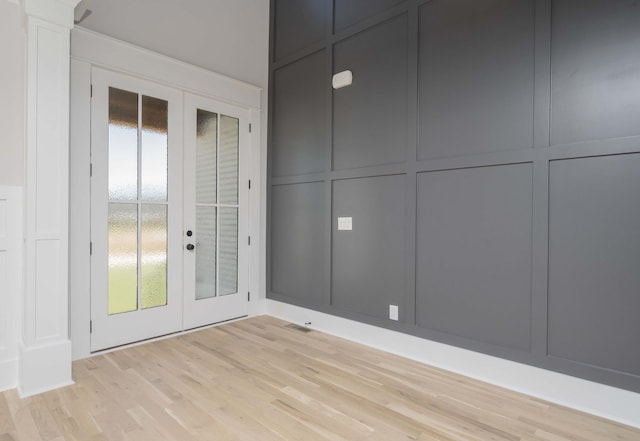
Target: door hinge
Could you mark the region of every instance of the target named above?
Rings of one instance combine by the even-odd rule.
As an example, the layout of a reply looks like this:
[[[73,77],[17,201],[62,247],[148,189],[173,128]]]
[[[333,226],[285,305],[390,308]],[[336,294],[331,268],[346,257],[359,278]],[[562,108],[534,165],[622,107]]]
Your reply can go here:
[[[248,236],[248,244],[250,247],[251,243],[251,238],[252,237]]]
[[[253,132],[252,131],[252,125],[253,124],[249,123],[249,133]]]
[[[251,180],[248,180],[248,188],[251,189]]]
[[[91,334],[93,329],[92,324],[92,320],[90,320],[90,332]]]
[[[90,242],[90,255],[92,255],[92,242]]]
[[[248,295],[247,300],[250,301],[250,292],[248,292]]]
[[[92,99],[93,95],[93,86],[91,83],[90,88],[90,96]]]
[[[90,163],[90,177],[92,177],[93,173],[92,163]]]

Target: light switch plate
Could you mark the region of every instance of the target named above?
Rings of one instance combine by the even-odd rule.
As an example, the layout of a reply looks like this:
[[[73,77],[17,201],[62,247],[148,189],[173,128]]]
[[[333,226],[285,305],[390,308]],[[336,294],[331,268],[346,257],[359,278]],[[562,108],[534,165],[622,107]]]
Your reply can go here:
[[[338,230],[352,230],[352,217],[338,217]]]
[[[389,319],[392,320],[398,321],[398,306],[396,305],[389,305]]]

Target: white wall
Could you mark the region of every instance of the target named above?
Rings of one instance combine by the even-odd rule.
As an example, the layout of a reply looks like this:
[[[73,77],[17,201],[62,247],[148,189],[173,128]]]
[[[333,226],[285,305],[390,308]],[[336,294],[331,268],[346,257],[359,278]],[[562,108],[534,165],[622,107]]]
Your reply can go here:
[[[13,187],[0,185],[0,391],[11,389],[16,387],[18,379],[18,352],[20,317],[20,305],[22,286],[22,187]]]
[[[2,57],[2,66],[0,70],[0,391],[13,388],[17,385],[18,371],[18,353],[20,306],[22,283],[22,195],[24,182],[25,100],[25,75],[26,33],[23,22],[21,8],[18,3],[5,0],[0,0],[0,53]]]
[[[0,53],[2,57],[2,68],[0,68],[0,185],[23,186],[24,176],[24,138],[25,116],[25,55],[26,33],[23,23],[21,8],[18,4],[4,0],[0,0]]]

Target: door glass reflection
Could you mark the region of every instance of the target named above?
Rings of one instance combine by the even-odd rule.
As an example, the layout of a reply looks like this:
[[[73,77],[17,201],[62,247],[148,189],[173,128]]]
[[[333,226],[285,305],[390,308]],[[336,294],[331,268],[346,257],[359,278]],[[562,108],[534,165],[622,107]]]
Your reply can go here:
[[[138,231],[137,204],[117,203],[110,203],[108,209],[108,311],[109,315],[137,310],[138,306],[137,296],[138,278]]]
[[[141,204],[141,309],[167,305],[167,206],[159,204]]]
[[[110,87],[109,91],[108,158],[108,180],[109,198],[113,200],[128,201],[137,200],[138,194],[138,94]]]
[[[221,207],[219,217],[219,279],[219,295],[225,295],[237,293],[238,257],[238,208]]]
[[[168,152],[168,101],[111,87],[109,93],[108,158],[108,192],[109,196],[108,233],[108,314],[114,314],[167,305],[167,239]]]
[[[199,300],[214,297],[216,296],[216,245],[217,240],[216,211],[216,207],[202,206],[196,207],[196,227],[197,235],[196,258],[196,299]]]
[[[141,199],[147,201],[167,201],[168,151],[168,101],[146,96],[142,96],[141,165]]]

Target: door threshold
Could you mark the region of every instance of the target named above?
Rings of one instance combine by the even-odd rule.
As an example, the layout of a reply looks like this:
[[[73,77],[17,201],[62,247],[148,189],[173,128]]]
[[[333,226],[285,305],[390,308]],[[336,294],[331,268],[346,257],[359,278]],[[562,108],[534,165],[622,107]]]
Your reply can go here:
[[[94,356],[102,355],[116,351],[138,346],[145,344],[163,340],[203,330],[220,326],[226,324],[244,320],[250,317],[247,315],[242,316],[198,327],[187,329],[172,333],[146,339],[113,347],[92,352],[85,358],[90,358]]]

